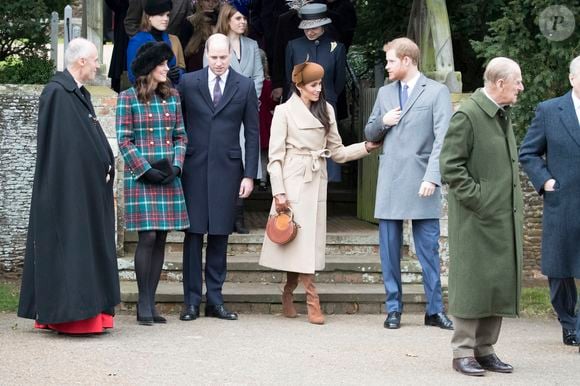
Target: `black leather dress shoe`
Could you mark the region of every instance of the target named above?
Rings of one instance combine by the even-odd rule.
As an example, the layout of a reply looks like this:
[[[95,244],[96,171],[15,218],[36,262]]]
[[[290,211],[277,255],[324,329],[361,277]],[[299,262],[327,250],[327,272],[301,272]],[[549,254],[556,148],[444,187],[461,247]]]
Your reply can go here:
[[[205,317],[215,317],[220,319],[229,320],[238,320],[238,313],[230,312],[225,308],[223,304],[218,305],[207,305],[205,309]]]
[[[439,327],[443,329],[452,330],[454,329],[452,321],[448,318],[444,312],[431,315],[425,314],[424,323],[428,326],[435,326]]]
[[[185,321],[190,321],[194,320],[198,318],[200,313],[199,308],[199,306],[188,305],[184,305],[180,314],[180,320]]]
[[[465,357],[463,358],[457,358],[453,359],[452,364],[453,369],[463,374],[471,376],[483,376],[485,373],[485,371],[474,357]]]
[[[574,346],[579,346],[580,344],[577,339],[576,336],[576,331],[574,330],[563,329],[563,342],[565,345]]]
[[[388,329],[396,329],[400,328],[401,317],[401,313],[397,311],[391,311],[393,312],[389,312],[387,317],[384,323],[384,327]]]
[[[480,357],[475,357],[480,366],[486,370],[503,373],[512,373],[514,368],[510,365],[503,362],[494,354],[491,354],[486,356]]]

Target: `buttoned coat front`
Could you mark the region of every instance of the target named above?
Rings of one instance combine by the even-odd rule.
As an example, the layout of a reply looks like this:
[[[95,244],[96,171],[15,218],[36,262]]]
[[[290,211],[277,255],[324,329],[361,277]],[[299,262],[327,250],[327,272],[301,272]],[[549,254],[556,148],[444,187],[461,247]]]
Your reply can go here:
[[[538,104],[535,117],[529,128],[520,150],[520,162],[537,192],[543,195],[544,204],[543,213],[542,252],[541,265],[542,273],[553,278],[566,278],[571,277],[580,278],[580,249],[577,244],[580,237],[580,221],[578,216],[580,207],[580,127],[574,106],[571,91],[562,96]],[[547,192],[543,189],[544,182],[552,178],[557,182],[555,191]]]
[[[421,75],[414,87],[402,111],[399,123],[391,127],[383,126],[382,117],[389,111],[400,106],[399,96],[400,82],[396,81],[380,88],[374,107],[365,128],[366,139],[372,141],[384,141],[379,165],[375,209],[375,217],[379,219],[399,220],[410,219],[435,219],[440,217],[441,199],[440,191],[441,179],[439,168],[439,155],[444,136],[448,128],[452,110],[449,91],[447,87]],[[433,183],[437,186],[434,194],[429,197],[419,197],[418,193],[423,180]]]
[[[233,232],[235,204],[238,198],[240,183],[243,177],[256,178],[258,169],[259,137],[258,101],[252,80],[237,73],[230,67],[223,94],[218,104],[214,107],[208,84],[208,67],[201,70],[184,75],[178,87],[181,96],[188,142],[182,177],[183,185],[190,224],[188,232],[201,234],[226,235]],[[242,157],[239,138],[240,127],[243,122],[245,129],[245,153]]]
[[[523,240],[523,201],[520,186],[516,143],[509,115],[478,89],[459,109],[452,118],[440,156],[442,178],[449,185],[448,206],[450,263],[449,268],[449,313],[455,316],[468,319],[496,316],[510,317],[518,315],[521,283]]]
[[[325,268],[327,178],[326,158],[331,157],[335,162],[342,163],[361,158],[368,154],[363,143],[357,143],[345,147],[338,132],[334,112],[330,104],[327,104],[331,121],[330,130],[327,134],[319,120],[315,118],[297,94],[293,94],[289,101],[276,107],[271,128],[268,171],[270,176],[273,195],[285,193],[292,209],[295,220],[300,226],[296,239],[285,245],[279,245],[272,242],[265,236],[258,264],[279,270],[312,274]],[[272,204],[271,214],[275,213],[275,208]]]
[[[180,99],[177,94],[164,99],[155,94],[148,103],[143,103],[138,100],[135,87],[120,93],[117,101],[116,126],[119,150],[125,161],[124,176],[125,228],[131,231],[156,230],[180,230],[188,228],[189,224],[180,177],[165,185],[147,183],[141,176],[151,168],[151,164],[165,158],[172,165],[183,169],[187,140],[183,122]]]

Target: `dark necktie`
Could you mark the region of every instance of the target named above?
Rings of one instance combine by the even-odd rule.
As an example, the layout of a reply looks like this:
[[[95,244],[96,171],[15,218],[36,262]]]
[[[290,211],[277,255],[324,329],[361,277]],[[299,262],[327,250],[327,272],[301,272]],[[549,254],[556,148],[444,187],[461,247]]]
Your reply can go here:
[[[214,106],[217,106],[222,96],[222,93],[220,85],[220,80],[221,80],[220,76],[217,76],[215,80],[215,84],[213,92],[213,102]]]
[[[403,109],[408,99],[408,86],[407,84],[403,84],[401,89],[400,100],[401,109]]]

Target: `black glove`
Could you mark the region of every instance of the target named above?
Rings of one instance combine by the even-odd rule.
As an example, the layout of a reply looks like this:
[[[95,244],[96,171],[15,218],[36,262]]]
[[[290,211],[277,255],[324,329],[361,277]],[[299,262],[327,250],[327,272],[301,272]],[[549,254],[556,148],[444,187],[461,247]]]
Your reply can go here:
[[[160,184],[166,177],[167,179],[167,174],[166,174],[159,170],[154,168],[152,168],[148,170],[143,174],[143,178],[146,180],[144,181],[155,184]]]
[[[179,177],[180,171],[181,171],[179,167],[175,166],[172,166],[173,173],[165,178],[161,183],[162,184],[170,184],[178,175]]]
[[[175,66],[170,68],[167,74],[168,78],[175,84],[178,83],[180,75],[181,70],[179,67]]]

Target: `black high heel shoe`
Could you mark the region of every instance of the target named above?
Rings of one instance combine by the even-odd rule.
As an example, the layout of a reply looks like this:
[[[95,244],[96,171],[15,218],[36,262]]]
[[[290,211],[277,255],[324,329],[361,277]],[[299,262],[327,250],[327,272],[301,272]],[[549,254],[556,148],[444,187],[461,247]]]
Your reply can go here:
[[[139,312],[139,308],[137,304],[137,317],[136,317],[138,324],[146,326],[152,326],[154,322],[154,317],[152,316],[140,316]]]

